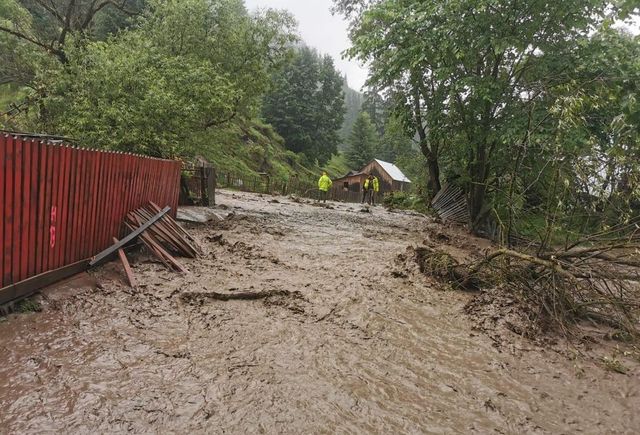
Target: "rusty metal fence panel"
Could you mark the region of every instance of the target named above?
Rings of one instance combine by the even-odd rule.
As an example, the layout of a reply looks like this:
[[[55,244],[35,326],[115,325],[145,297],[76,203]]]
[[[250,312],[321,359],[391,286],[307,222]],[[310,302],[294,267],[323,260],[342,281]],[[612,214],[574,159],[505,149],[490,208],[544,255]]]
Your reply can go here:
[[[112,237],[123,237],[122,221],[128,212],[151,201],[162,207],[170,205],[175,216],[178,199],[181,162],[157,159],[117,152],[108,152],[76,148],[69,145],[13,135],[0,135],[0,247],[0,289],[40,274],[89,258],[112,244]]]

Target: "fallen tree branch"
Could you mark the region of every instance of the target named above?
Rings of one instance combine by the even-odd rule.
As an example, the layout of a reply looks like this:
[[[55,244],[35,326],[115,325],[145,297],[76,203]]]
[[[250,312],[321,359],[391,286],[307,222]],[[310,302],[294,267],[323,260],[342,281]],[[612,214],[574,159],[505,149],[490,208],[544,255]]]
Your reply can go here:
[[[507,256],[516,258],[551,269],[568,279],[575,280],[576,276],[567,271],[560,266],[560,264],[551,260],[547,260],[536,256],[526,254],[516,251],[508,249],[501,249],[496,251],[495,251],[481,261],[477,263],[469,269],[466,279],[475,275],[476,275],[481,268],[489,263],[494,259],[501,256]]]
[[[292,292],[285,290],[268,290],[270,291],[254,292],[239,292],[229,293],[207,292],[192,292],[184,293],[180,296],[183,301],[188,302],[196,300],[211,299],[220,301],[241,300],[255,300],[278,296],[299,296],[298,292]]]
[[[414,248],[415,260],[419,264],[421,272],[466,290],[501,289],[520,302],[524,312],[542,325],[554,325],[560,330],[567,332],[581,320],[590,320],[625,331],[636,337],[640,336],[640,263],[636,260],[640,245],[631,243],[622,236],[619,240],[596,246],[575,246],[565,251],[547,250],[536,254],[504,248],[495,250],[479,260],[469,264],[459,264],[446,253],[428,248]]]

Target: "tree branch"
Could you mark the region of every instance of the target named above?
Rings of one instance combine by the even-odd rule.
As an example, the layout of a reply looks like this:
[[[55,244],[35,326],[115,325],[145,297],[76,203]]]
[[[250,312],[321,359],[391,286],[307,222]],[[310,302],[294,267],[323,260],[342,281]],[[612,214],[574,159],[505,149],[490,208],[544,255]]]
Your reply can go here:
[[[2,31],[29,42],[39,47],[44,49],[48,52],[58,55],[61,53],[61,50],[57,49],[38,40],[23,33],[15,31],[9,28],[0,25],[0,31]]]

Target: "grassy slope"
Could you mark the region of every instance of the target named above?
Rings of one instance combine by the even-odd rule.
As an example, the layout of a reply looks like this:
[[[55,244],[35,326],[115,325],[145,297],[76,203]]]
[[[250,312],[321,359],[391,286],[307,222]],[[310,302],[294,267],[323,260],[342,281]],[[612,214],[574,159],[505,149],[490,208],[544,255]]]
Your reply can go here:
[[[298,155],[285,149],[283,139],[275,132],[271,126],[256,120],[237,120],[221,129],[212,130],[199,134],[195,139],[196,145],[190,150],[193,155],[200,155],[210,162],[221,171],[230,172],[238,176],[254,176],[260,173],[267,173],[276,179],[285,180],[294,174],[303,179],[316,177],[321,168],[305,166]]]
[[[254,176],[264,171],[277,179],[286,180],[294,174],[302,179],[315,180],[325,169],[333,179],[342,176],[350,170],[345,158],[342,154],[334,155],[330,161],[323,167],[305,164],[298,155],[285,149],[282,137],[277,134],[271,126],[256,120],[244,120],[235,122],[226,128],[207,132],[196,138],[199,145],[192,152],[197,155],[201,155],[221,171],[233,173],[240,176]]]
[[[344,154],[333,155],[331,160],[324,166],[323,170],[327,171],[328,175],[332,178],[338,178],[343,176],[351,170],[345,158]]]

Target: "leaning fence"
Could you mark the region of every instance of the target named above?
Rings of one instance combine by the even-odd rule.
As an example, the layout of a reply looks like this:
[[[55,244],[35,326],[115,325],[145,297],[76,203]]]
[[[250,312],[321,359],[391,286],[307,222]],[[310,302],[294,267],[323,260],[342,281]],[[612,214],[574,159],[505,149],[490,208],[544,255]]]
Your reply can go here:
[[[73,264],[91,257],[113,243],[113,237],[121,237],[123,233],[122,221],[128,212],[152,201],[162,207],[169,205],[175,214],[178,200],[181,162],[150,158],[130,154],[77,148],[58,141],[54,142],[26,136],[2,134],[0,139],[0,213],[0,304],[11,297],[7,289],[27,279]]]

